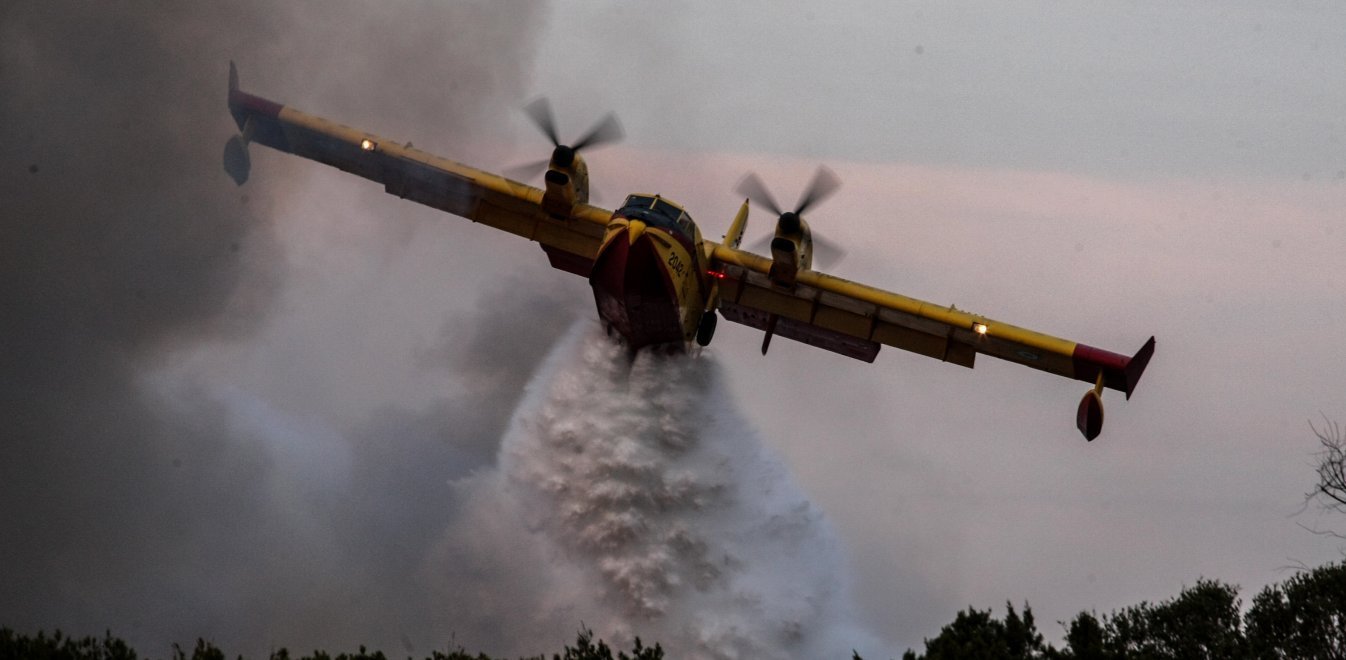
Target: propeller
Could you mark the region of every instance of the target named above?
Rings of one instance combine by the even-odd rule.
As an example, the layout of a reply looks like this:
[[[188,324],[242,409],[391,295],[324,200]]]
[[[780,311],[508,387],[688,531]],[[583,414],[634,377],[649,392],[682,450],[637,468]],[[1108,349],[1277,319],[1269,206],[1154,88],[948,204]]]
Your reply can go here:
[[[624,135],[622,128],[614,113],[608,113],[586,133],[570,145],[565,145],[561,141],[549,100],[545,97],[540,97],[523,108],[525,112],[533,122],[555,147],[551,158],[510,167],[504,170],[506,175],[520,180],[530,179],[543,171],[553,161],[562,166],[568,166],[573,160],[574,155],[581,150],[620,141]]]
[[[782,229],[790,233],[798,231],[800,218],[808,208],[820,203],[838,190],[841,184],[839,177],[825,166],[820,166],[809,185],[802,194],[793,211],[782,211],[765,185],[755,173],[749,173],[740,183],[735,191],[777,216]],[[815,255],[820,261],[836,264],[846,252],[836,244],[820,236],[815,230],[810,233]],[[761,251],[768,246],[775,233],[751,244],[750,249]]]
[[[824,166],[820,166],[792,212],[796,216],[801,215],[811,206],[820,202],[835,193],[841,183],[839,178],[829,169]],[[780,208],[767,188],[755,173],[749,173],[739,184],[737,192],[779,216],[786,215]]]

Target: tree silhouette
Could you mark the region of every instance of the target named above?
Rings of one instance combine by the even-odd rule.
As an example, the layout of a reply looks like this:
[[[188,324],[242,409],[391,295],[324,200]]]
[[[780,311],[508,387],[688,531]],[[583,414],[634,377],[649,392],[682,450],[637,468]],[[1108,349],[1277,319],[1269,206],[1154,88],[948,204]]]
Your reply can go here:
[[[1317,468],[1318,482],[1313,490],[1305,496],[1308,501],[1317,501],[1322,508],[1328,511],[1346,514],[1346,436],[1340,424],[1324,417],[1322,428],[1310,422],[1311,429],[1320,442],[1321,449],[1316,455],[1318,462]],[[1346,539],[1342,534],[1326,532],[1336,537]]]
[[[1243,637],[1237,587],[1214,581],[1201,579],[1194,587],[1184,588],[1176,598],[1153,605],[1146,603],[1126,608],[1106,618],[1104,648],[1113,657],[1157,659],[1213,659],[1242,657],[1243,653]]]
[[[592,631],[586,628],[582,628],[577,635],[577,641],[574,647],[566,646],[563,655],[559,654],[553,656],[553,660],[663,660],[664,655],[661,647],[657,644],[653,647],[644,647],[639,637],[635,638],[634,642],[633,655],[629,656],[624,652],[619,652],[616,659],[606,643],[601,640],[594,644]]]
[[[1336,563],[1299,573],[1279,585],[1268,585],[1255,599],[1247,617],[1247,632],[1251,656],[1258,659],[1279,660],[1283,659],[1346,660],[1346,563]]]
[[[902,660],[1026,660],[1044,657],[1043,636],[1037,632],[1031,608],[1025,603],[1022,619],[1015,611],[1011,603],[1007,603],[1007,612],[1004,622],[992,617],[991,610],[981,611],[971,607],[957,614],[954,622],[943,627],[936,638],[925,640],[926,652],[921,656],[908,649]]]
[[[1066,637],[1067,648],[1062,651],[1050,650],[1049,657],[1065,659],[1086,660],[1109,660],[1112,656],[1105,650],[1106,630],[1095,615],[1090,612],[1081,612],[1070,623]]]

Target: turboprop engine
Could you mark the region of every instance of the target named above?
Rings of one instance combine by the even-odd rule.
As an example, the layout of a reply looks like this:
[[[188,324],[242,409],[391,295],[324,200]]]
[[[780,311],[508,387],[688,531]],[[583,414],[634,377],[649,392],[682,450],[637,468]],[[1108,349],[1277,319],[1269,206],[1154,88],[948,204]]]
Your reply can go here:
[[[799,270],[812,269],[814,250],[814,237],[803,215],[806,210],[834,193],[840,187],[840,180],[827,168],[820,166],[812,181],[801,197],[793,211],[782,211],[766,187],[755,174],[746,175],[736,191],[778,216],[775,231],[769,242],[772,261],[768,277],[779,286],[794,286]]]
[[[589,202],[589,177],[586,163],[579,154],[581,150],[603,144],[617,142],[622,138],[623,132],[614,114],[609,113],[587,133],[570,146],[561,143],[549,102],[546,98],[540,98],[525,107],[525,111],[554,146],[550,159],[531,163],[509,169],[505,173],[522,179],[534,177],[537,171],[545,168],[545,190],[541,205],[547,213],[556,217],[568,217],[575,205]]]
[[[773,263],[769,275],[772,280],[780,284],[793,284],[799,270],[811,268],[813,252],[811,233],[807,224],[796,212],[787,212],[779,216],[775,233],[770,242]]]

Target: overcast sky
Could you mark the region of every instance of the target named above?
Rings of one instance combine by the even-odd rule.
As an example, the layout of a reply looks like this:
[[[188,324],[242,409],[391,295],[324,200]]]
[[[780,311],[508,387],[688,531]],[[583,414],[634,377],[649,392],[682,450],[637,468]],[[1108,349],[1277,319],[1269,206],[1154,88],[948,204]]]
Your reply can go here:
[[[609,109],[621,116],[629,139],[587,157],[601,203],[634,191],[659,192],[684,204],[708,236],[719,237],[738,206],[733,186],[747,170],[758,171],[781,200],[793,199],[819,162],[835,169],[844,187],[809,217],[814,230],[851,249],[835,274],[1129,355],[1154,334],[1158,351],[1131,401],[1109,391],[1103,436],[1085,444],[1072,422],[1084,385],[985,358],[971,371],[886,348],[872,366],[779,340],[763,359],[757,332],[723,323],[709,351],[737,417],[783,463],[835,533],[853,589],[855,625],[875,638],[874,658],[918,645],[963,608],[1029,601],[1049,639],[1072,614],[1170,597],[1203,575],[1242,585],[1245,600],[1295,566],[1338,558],[1339,546],[1300,527],[1346,528],[1346,521],[1298,511],[1313,482],[1311,419],[1345,417],[1346,323],[1346,118],[1346,10],[1334,3],[861,4],[699,3],[409,3],[389,6],[313,3],[155,8],[13,4],[0,11],[0,184],[7,206],[2,232],[0,522],[13,532],[0,539],[0,626],[122,633],[153,655],[202,635],[249,654],[277,646],[342,648],[360,643],[424,653],[452,635],[475,650],[507,651],[508,626],[476,611],[445,530],[463,530],[469,502],[447,482],[489,472],[525,384],[573,319],[594,318],[585,281],[549,268],[538,247],[385,195],[377,185],[277,153],[254,149],[252,181],[237,189],[220,168],[219,151],[234,128],[223,103],[228,60],[237,60],[246,90],[465,162],[493,169],[546,156],[547,145],[518,109],[539,93],[551,97],[564,136],[576,136]],[[754,211],[748,236],[769,231],[770,220]],[[517,578],[500,591],[527,597]]]

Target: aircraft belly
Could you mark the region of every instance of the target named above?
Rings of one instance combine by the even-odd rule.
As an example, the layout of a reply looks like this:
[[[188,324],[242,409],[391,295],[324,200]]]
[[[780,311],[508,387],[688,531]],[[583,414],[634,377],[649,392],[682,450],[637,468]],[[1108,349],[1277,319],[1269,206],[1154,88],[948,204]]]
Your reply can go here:
[[[670,272],[666,250],[648,235],[639,236],[633,245],[628,241],[627,232],[621,231],[604,245],[595,261],[590,279],[600,317],[627,340],[632,348],[686,341],[679,302],[680,287],[676,283],[675,275]]]

